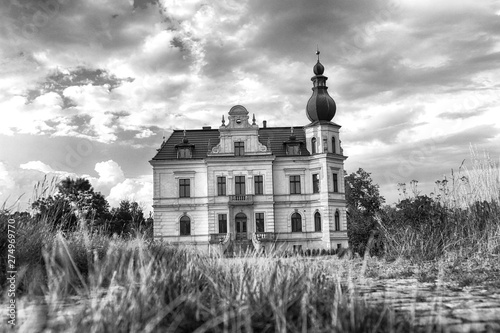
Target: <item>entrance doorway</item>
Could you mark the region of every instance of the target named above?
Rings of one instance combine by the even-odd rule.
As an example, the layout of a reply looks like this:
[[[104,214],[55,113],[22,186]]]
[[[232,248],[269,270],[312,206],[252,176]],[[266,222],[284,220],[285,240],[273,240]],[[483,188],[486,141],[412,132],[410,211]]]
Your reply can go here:
[[[247,239],[247,216],[243,213],[239,212],[235,217],[236,231],[236,240],[240,240]]]

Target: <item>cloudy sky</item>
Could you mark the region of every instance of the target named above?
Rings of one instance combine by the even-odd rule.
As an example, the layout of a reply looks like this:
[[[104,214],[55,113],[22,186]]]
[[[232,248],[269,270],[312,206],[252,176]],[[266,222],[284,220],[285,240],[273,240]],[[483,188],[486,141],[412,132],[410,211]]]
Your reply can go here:
[[[341,136],[348,172],[363,168],[371,173],[389,204],[398,200],[397,183],[418,180],[423,193],[432,192],[434,182],[470,160],[469,147],[473,146],[497,159],[500,154],[500,2],[492,0],[405,0],[385,1],[363,0],[249,0],[245,1],[149,0],[5,0],[0,6],[0,202],[13,203],[22,193],[21,203],[26,204],[31,198],[34,184],[47,176],[84,176],[116,206],[121,199],[130,198],[150,207],[152,200],[152,169],[148,162],[154,155],[161,142],[172,130],[219,126],[221,117],[234,105],[243,104],[261,122],[266,119],[269,126],[307,125],[305,106],[311,94],[312,68],[316,61],[315,51],[318,44],[330,93],[337,103],[336,123],[342,125]]]

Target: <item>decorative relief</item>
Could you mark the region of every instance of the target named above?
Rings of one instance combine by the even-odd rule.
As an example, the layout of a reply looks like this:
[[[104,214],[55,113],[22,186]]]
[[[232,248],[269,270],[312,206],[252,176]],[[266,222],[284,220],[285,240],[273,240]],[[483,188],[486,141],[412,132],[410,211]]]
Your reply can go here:
[[[219,153],[220,151],[220,144],[216,145],[216,146],[212,148],[212,153]]]

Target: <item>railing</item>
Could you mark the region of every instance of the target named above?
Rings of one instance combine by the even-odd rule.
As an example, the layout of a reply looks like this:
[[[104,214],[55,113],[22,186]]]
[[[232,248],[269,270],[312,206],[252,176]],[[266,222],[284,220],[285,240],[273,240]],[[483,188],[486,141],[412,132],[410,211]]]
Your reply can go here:
[[[229,233],[218,233],[216,234],[210,234],[210,238],[209,243],[214,244],[221,244],[226,243],[229,239]]]
[[[253,195],[230,195],[229,198],[229,203],[234,204],[253,204]]]
[[[276,239],[276,234],[273,232],[256,232],[255,235],[256,240],[257,240],[260,242],[274,242]]]
[[[248,236],[247,237],[247,232],[238,233],[237,231],[235,239],[238,240],[246,240]]]

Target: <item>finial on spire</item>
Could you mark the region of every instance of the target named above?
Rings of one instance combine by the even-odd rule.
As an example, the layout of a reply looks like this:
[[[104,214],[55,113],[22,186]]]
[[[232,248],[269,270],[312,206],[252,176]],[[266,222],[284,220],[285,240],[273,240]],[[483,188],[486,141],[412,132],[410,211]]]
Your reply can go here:
[[[290,131],[291,133],[289,139],[290,141],[294,141],[296,140],[296,136],[294,134],[294,129],[292,125],[290,128]]]
[[[314,74],[318,75],[322,75],[324,71],[324,67],[320,62],[320,54],[319,47],[317,44],[317,49],[316,54],[318,58],[317,62],[313,68],[313,70]]]
[[[189,142],[186,136],[186,129],[184,129],[183,132],[183,136],[182,143],[187,144]]]
[[[253,113],[252,125],[256,125],[255,113],[254,115]]]
[[[222,114],[222,124],[224,127],[225,123],[224,114],[223,116]]]

